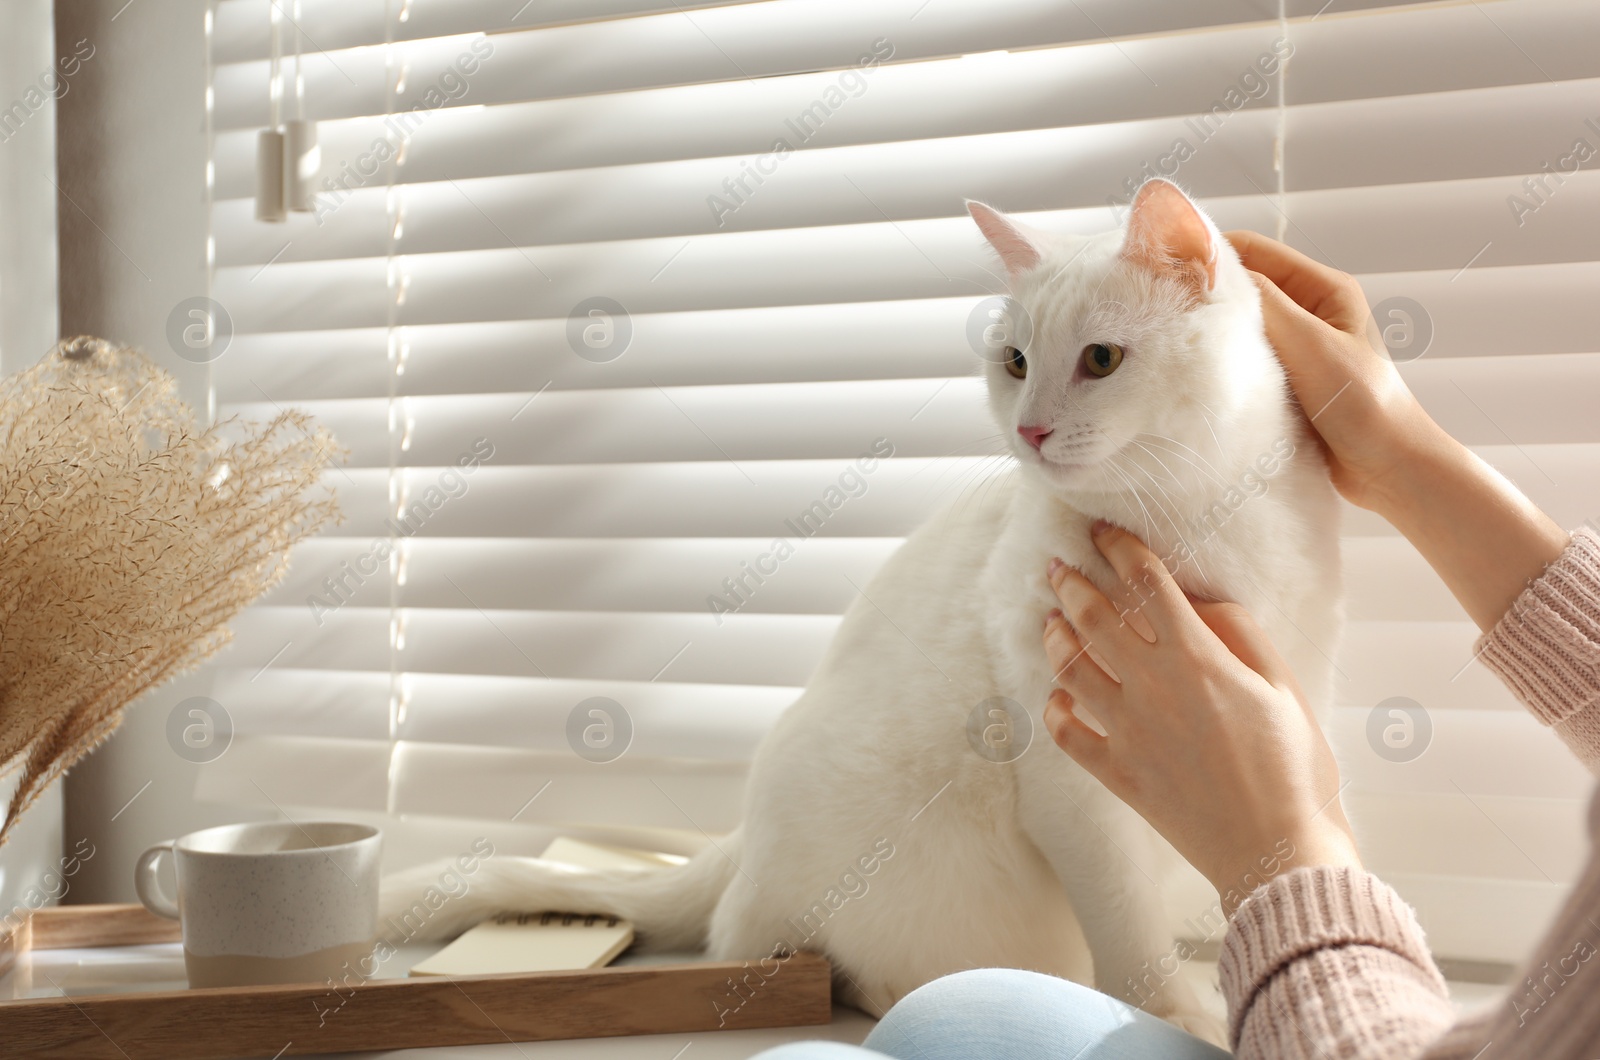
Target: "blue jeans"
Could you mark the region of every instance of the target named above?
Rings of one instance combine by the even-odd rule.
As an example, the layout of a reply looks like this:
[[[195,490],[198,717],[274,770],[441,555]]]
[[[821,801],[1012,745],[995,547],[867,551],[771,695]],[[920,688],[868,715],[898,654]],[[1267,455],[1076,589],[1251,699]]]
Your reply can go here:
[[[979,969],[949,975],[922,986],[893,1006],[860,1047],[836,1042],[793,1042],[762,1052],[752,1060],[963,1060],[1223,1060],[1231,1055],[1165,1022],[1094,990],[1060,978],[1023,970]]]

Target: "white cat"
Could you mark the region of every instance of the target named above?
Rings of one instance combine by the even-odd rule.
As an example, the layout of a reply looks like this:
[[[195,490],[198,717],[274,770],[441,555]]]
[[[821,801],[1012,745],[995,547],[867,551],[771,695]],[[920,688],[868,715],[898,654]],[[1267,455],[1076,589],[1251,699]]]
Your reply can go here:
[[[1331,656],[1340,625],[1337,502],[1320,455],[1289,402],[1283,373],[1264,336],[1256,288],[1229,245],[1177,186],[1155,179],[1139,189],[1125,231],[1084,238],[1031,231],[981,203],[968,207],[1009,274],[1014,320],[1031,320],[1032,341],[994,348],[985,369],[991,408],[1019,463],[997,486],[955,503],[912,535],[852,605],[806,689],[762,743],[749,772],[742,827],[678,869],[654,873],[577,871],[530,859],[488,858],[467,893],[427,918],[426,936],[445,937],[500,909],[614,912],[636,922],[645,945],[662,950],[706,946],[715,959],[749,959],[758,978],[790,947],[820,950],[834,963],[837,997],[877,1013],[921,984],[967,967],[1004,966],[1039,970],[1092,984],[1217,1042],[1222,1034],[1181,980],[1151,970],[1171,966],[1174,941],[1154,883],[1139,865],[1156,836],[1145,823],[1052,744],[1040,721],[1052,679],[1041,644],[1042,616],[1056,604],[1044,573],[1052,555],[1080,568],[1107,592],[1121,591],[1087,534],[1097,516],[1141,535],[1194,594],[1241,601],[1261,622],[1320,709],[1331,702]],[[399,921],[440,873],[431,865],[385,880],[383,915]],[[1021,705],[1035,737],[1014,761],[983,734],[1008,723],[1001,698]],[[1030,726],[1010,719],[1017,744]]]

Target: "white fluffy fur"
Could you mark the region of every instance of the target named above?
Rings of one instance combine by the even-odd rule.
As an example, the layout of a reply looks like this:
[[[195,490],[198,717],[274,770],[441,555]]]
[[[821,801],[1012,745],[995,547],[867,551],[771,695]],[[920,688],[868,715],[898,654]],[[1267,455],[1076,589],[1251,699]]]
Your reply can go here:
[[[1089,541],[1088,524],[1099,516],[1136,531],[1162,556],[1188,542],[1196,555],[1175,572],[1191,592],[1239,601],[1254,614],[1295,669],[1313,703],[1326,708],[1340,617],[1336,502],[1320,457],[1289,403],[1282,371],[1263,335],[1257,291],[1229,246],[1203,218],[1215,258],[1214,287],[1193,283],[1203,270],[1163,269],[1126,250],[1124,231],[1082,238],[1015,228],[1040,261],[1011,275],[1012,296],[1035,322],[1026,380],[1011,378],[996,355],[985,367],[992,410],[1020,465],[981,494],[958,501],[913,534],[852,606],[807,688],[763,742],[750,770],[742,828],[680,869],[646,874],[582,872],[527,859],[492,858],[474,878],[469,896],[447,904],[427,930],[443,937],[499,909],[564,909],[616,913],[636,921],[650,946],[674,948],[705,943],[716,959],[767,958],[780,943],[821,950],[833,961],[841,997],[876,1012],[933,978],[970,967],[1011,966],[1059,974],[1136,1001],[1129,984],[1174,947],[1157,889],[1136,865],[1157,838],[1147,825],[1049,742],[1040,718],[1052,682],[1040,639],[1042,616],[1055,604],[1044,570],[1056,554],[1111,592],[1116,579]],[[997,765],[973,753],[965,727],[977,703],[1006,696],[1031,712],[1036,738],[1017,762]],[[1144,1007],[1216,1041],[1221,1031],[1175,978]],[[385,881],[384,916],[403,912],[440,873],[430,865]],[[1081,349],[1091,342],[1116,342],[1128,351],[1117,372],[1098,380],[1077,371]],[[1014,255],[1004,216],[974,204],[992,244]],[[1258,457],[1294,450],[1261,492],[1251,474]],[[793,920],[821,904],[827,917],[814,938],[797,933]],[[1038,453],[1014,433],[1023,424],[1054,427]],[[865,876],[861,863],[886,841],[894,851]]]

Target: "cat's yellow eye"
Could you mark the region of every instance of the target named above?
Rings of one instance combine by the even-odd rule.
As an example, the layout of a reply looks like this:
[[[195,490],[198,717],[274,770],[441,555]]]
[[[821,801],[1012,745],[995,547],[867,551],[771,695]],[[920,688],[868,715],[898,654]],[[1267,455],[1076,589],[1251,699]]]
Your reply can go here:
[[[1021,350],[1014,347],[1005,347],[1003,353],[1005,366],[1010,375],[1018,379],[1025,378],[1027,370],[1026,360]]]
[[[1086,369],[1091,375],[1103,378],[1113,373],[1121,363],[1123,358],[1123,350],[1115,344],[1097,343],[1085,347],[1083,354],[1083,362]]]

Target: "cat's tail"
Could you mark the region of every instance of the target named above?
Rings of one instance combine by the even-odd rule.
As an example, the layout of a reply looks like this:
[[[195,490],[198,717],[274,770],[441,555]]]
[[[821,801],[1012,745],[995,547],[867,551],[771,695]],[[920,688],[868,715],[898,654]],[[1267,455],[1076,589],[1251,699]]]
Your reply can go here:
[[[480,921],[502,912],[566,912],[616,915],[633,923],[640,950],[674,951],[704,948],[712,910],[736,871],[741,838],[736,831],[713,845],[709,845],[684,864],[661,870],[585,869],[536,858],[491,856],[480,861],[472,874],[461,873],[451,861],[428,864],[383,878],[380,889],[379,936],[394,945],[412,941],[435,941],[451,938]]]

